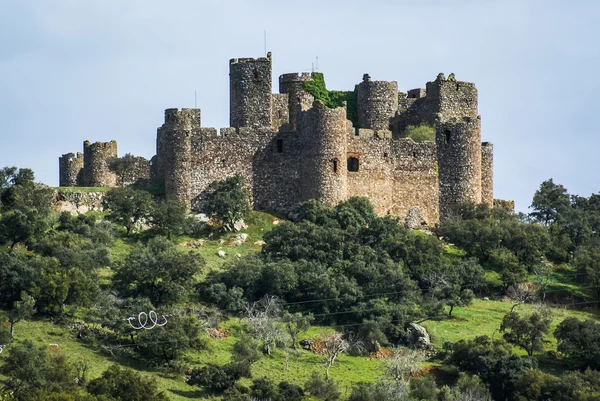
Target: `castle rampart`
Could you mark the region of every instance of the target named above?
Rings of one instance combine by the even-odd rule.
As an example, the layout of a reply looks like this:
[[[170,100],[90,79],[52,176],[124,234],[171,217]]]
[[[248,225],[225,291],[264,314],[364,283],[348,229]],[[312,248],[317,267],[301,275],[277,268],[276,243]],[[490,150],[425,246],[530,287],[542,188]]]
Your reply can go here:
[[[90,143],[90,141],[84,141],[84,182],[86,186],[95,187],[108,187],[116,185],[116,174],[109,169],[108,163],[110,159],[117,157],[117,144],[115,140],[108,142],[100,142]]]
[[[317,100],[303,88],[314,76],[306,73],[283,74],[279,78],[279,94],[272,94],[272,62],[270,53],[266,58],[230,59],[230,126],[220,129],[201,127],[201,109],[166,109],[164,124],[157,130],[156,155],[152,160],[152,177],[155,182],[164,185],[167,198],[175,200],[194,210],[201,210],[209,185],[214,181],[237,175],[244,177],[255,209],[287,213],[304,200],[316,199],[332,206],[355,195],[369,198],[378,214],[405,218],[409,216],[413,226],[431,225],[448,216],[453,205],[464,202],[493,204],[493,146],[488,142],[481,143],[481,129],[477,106],[477,91],[473,83],[456,81],[453,73],[447,78],[442,74],[422,88],[399,92],[397,82],[373,81],[366,74],[353,92],[316,90],[315,96],[324,91],[323,99]],[[77,175],[83,176],[86,185],[114,185],[105,161],[116,155],[116,143],[92,144],[86,141],[82,171],[77,165],[82,161],[68,154],[61,157],[61,183],[73,183]],[[407,137],[409,125],[418,126],[424,124],[435,128],[435,142],[417,142]],[[345,103],[346,107],[328,107]]]
[[[77,186],[82,185],[83,181],[84,157],[81,152],[77,152],[77,154],[69,153],[62,155],[59,159],[59,186]]]

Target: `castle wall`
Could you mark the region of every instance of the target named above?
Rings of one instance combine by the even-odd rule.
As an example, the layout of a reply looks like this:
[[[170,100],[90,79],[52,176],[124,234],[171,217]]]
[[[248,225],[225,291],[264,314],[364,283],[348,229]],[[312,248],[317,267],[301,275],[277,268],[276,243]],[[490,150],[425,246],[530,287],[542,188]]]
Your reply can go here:
[[[482,170],[481,177],[481,202],[487,204],[491,207],[493,207],[494,200],[493,197],[493,144],[488,142],[483,142],[481,146],[482,156],[481,166]]]
[[[390,82],[384,81],[371,81],[369,75],[365,74],[362,81],[357,87],[357,107],[359,127],[378,130],[388,130],[392,119],[398,109],[398,84],[394,81]]]
[[[147,180],[151,178],[150,163],[148,160],[143,157],[135,157],[133,165],[129,168],[127,170],[123,176],[119,175],[116,176],[116,185],[121,186],[130,185],[135,183],[140,180]]]
[[[283,127],[289,129],[289,103],[288,94],[272,94],[272,126],[273,130],[278,131]]]
[[[439,220],[438,199],[438,176],[435,144],[431,142],[416,143],[410,139],[391,139],[389,133],[382,134],[371,130],[359,130],[360,135],[349,135],[348,140],[348,155],[357,156],[360,161],[359,172],[348,172],[348,197],[355,196],[364,196],[370,199],[379,215],[391,215],[405,218],[410,210],[416,208],[427,223],[433,224]]]
[[[271,127],[272,123],[272,66],[271,53],[265,58],[243,58],[230,60],[230,123],[231,127]]]
[[[347,198],[346,138],[350,123],[346,118],[346,109],[341,107],[329,110],[321,101],[315,101],[312,108],[299,113],[297,123],[299,136],[304,138],[302,151],[300,157],[299,168],[301,187],[301,201],[312,199],[317,199],[325,204],[333,206]]]
[[[288,74],[284,74],[279,77],[279,92],[282,94],[288,94],[289,120],[291,132],[297,130],[297,114],[298,106],[303,112],[311,108],[315,98],[304,89],[304,83],[312,80],[312,75],[309,73],[290,73]]]
[[[83,185],[91,187],[110,187],[116,185],[116,174],[110,170],[108,164],[109,159],[117,157],[117,145],[116,141],[106,142],[99,142],[91,143],[85,140],[84,145],[84,162]]]
[[[193,209],[200,209],[207,189],[211,182],[224,179],[231,176],[238,175],[243,177],[253,198],[252,202],[256,207],[257,203],[265,204],[265,199],[259,195],[260,191],[254,185],[264,186],[269,185],[279,177],[285,183],[285,172],[271,171],[260,165],[261,156],[267,158],[277,151],[276,133],[271,127],[261,128],[251,128],[247,127],[238,129],[232,128],[222,128],[218,135],[216,128],[202,128],[193,134],[191,142],[190,177],[190,190]],[[283,188],[281,183],[275,188]],[[269,210],[278,210],[276,207]],[[274,199],[273,203],[278,203]]]
[[[84,155],[79,151],[76,156],[74,153],[69,153],[62,155],[59,159],[59,186],[81,186],[83,183]]]

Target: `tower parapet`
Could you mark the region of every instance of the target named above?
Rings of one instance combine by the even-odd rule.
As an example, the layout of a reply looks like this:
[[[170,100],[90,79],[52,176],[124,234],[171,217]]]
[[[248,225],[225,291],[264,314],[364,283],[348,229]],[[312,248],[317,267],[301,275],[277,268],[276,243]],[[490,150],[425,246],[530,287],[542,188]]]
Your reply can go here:
[[[365,128],[379,130],[390,130],[390,120],[395,114],[398,109],[398,85],[396,81],[371,81],[369,74],[364,74],[363,80],[357,87],[357,100],[358,120],[360,128]]]
[[[84,141],[84,182],[85,186],[96,187],[109,187],[117,185],[116,174],[109,169],[108,161],[112,158],[117,158],[117,142],[113,140],[109,142],[98,142],[92,143],[89,141]]]
[[[314,100],[314,97],[304,89],[305,82],[312,81],[312,75],[309,73],[289,73],[279,76],[279,92],[283,94],[288,94],[289,120],[291,130],[295,131],[297,127],[297,117],[298,107],[304,111],[311,108]]]
[[[433,112],[441,114],[441,121],[447,121],[457,119],[467,116],[474,118],[478,115],[478,94],[474,83],[461,81],[456,81],[454,74],[450,74],[448,78],[445,78],[444,74],[440,73],[435,81],[426,83],[426,96],[429,100],[430,106]]]
[[[84,156],[81,152],[77,152],[77,154],[69,153],[62,155],[59,159],[59,186],[81,186],[83,182]]]
[[[238,58],[230,60],[230,125],[235,128],[244,127],[271,127],[272,123],[272,60],[270,51],[266,57],[260,58]]]
[[[313,107],[306,111],[301,111],[298,117],[298,132],[300,136],[307,139],[304,141],[305,147],[302,151],[301,161],[299,165],[303,200],[316,199],[333,206],[347,198],[347,165],[346,152],[347,128],[346,111],[343,107],[332,109],[326,107],[322,102],[317,100],[313,103]]]

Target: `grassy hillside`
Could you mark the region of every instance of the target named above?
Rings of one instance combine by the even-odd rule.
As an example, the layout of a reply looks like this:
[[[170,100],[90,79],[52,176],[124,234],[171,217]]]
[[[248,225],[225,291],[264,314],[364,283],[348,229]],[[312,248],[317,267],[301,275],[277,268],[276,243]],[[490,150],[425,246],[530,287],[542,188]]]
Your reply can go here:
[[[189,368],[202,366],[211,363],[223,364],[229,361],[233,345],[241,332],[243,323],[237,319],[230,319],[223,324],[228,336],[223,340],[209,339],[207,350],[188,352],[176,369],[163,367],[149,368],[144,361],[127,356],[115,360],[107,353],[78,341],[73,331],[45,320],[21,321],[16,328],[16,341],[31,340],[49,347],[55,352],[63,352],[73,362],[86,362],[89,367],[87,376],[88,380],[99,376],[107,367],[116,362],[155,377],[161,389],[167,392],[172,400],[190,400],[208,396],[201,389],[187,385],[183,371]],[[452,318],[442,317],[421,323],[430,332],[435,347],[441,349],[445,341],[453,342],[481,335],[502,336],[498,331],[503,317],[513,305],[509,302],[476,299],[468,308],[456,307]],[[242,245],[235,246],[234,242],[239,233],[230,233],[221,235],[185,237],[175,239],[179,246],[201,255],[207,263],[204,273],[213,269],[221,269],[224,263],[237,257],[260,251],[263,235],[279,223],[277,217],[264,213],[254,212],[248,221],[249,227],[241,232],[249,235]],[[252,366],[253,378],[266,376],[276,382],[285,381],[303,385],[315,369],[324,372],[325,357],[304,350],[287,354],[282,350],[275,350],[272,355],[264,357]],[[374,381],[381,375],[380,361],[367,358],[341,355],[331,370],[331,376],[338,383],[346,399],[354,383]],[[554,308],[552,312],[552,332],[560,321],[567,317],[600,320],[597,310],[579,311]],[[553,273],[550,289],[565,289],[574,293],[582,292],[580,287],[572,281],[571,271],[567,268]],[[125,239],[118,239],[111,250],[113,260],[123,260],[136,242],[145,240],[144,234]],[[540,359],[541,368],[550,372],[556,372],[560,364],[543,353],[535,356]],[[313,327],[302,335],[300,339],[316,337],[332,329],[324,327]],[[104,287],[110,286],[112,272],[108,268],[101,271],[100,278]],[[556,350],[556,342],[552,335],[548,335],[545,351]],[[448,248],[447,252],[457,257],[465,256],[463,252],[454,248]],[[520,305],[516,311],[531,311],[532,305]],[[219,250],[224,250],[228,256],[224,259],[216,256]],[[486,278],[489,282],[494,280],[494,273],[490,272]],[[250,385],[250,379],[242,379],[242,385]],[[520,350],[514,349],[521,354],[525,354]],[[59,347],[49,346],[56,343]]]

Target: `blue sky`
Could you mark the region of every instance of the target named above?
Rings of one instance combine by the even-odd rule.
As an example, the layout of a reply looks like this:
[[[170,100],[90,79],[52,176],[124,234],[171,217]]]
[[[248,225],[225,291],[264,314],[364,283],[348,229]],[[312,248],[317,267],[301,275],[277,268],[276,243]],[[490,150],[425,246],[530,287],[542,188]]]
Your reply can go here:
[[[101,0],[0,0],[0,164],[33,168],[39,181],[52,185],[58,185],[58,157],[63,153],[81,151],[83,140],[99,141],[118,140],[120,155],[128,152],[150,158],[155,152],[156,128],[162,124],[164,108],[193,107],[196,90],[204,126],[224,127],[228,125],[228,59],[235,57],[256,57],[264,55],[263,31],[268,31],[268,48],[274,56],[274,83],[282,72],[309,71],[316,55],[330,89],[351,89],[368,72],[374,80],[397,80],[402,91],[423,86],[440,72],[456,74],[457,79],[475,82],[479,92],[483,140],[495,143],[495,197],[516,200],[518,209],[525,212],[539,183],[550,177],[566,186],[570,192],[585,195],[599,191],[600,140],[595,119],[600,107],[600,27],[600,1],[507,0],[343,0],[300,1],[262,0]]]

